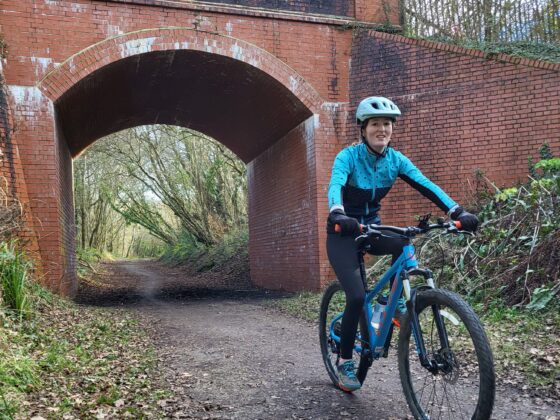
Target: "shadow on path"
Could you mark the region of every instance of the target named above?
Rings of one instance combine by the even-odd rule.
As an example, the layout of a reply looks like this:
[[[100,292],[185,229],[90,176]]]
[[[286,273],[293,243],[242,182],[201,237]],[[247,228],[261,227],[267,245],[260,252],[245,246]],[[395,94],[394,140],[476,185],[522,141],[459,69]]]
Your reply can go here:
[[[236,278],[220,273],[189,273],[187,269],[182,267],[170,267],[156,261],[143,260],[119,261],[103,263],[101,270],[90,282],[81,282],[77,296],[73,299],[76,303],[104,307],[127,306],[135,306],[150,303],[168,303],[187,300],[211,299],[215,300],[226,299],[277,299],[287,297],[290,293],[272,291],[256,288],[250,284],[248,278]]]

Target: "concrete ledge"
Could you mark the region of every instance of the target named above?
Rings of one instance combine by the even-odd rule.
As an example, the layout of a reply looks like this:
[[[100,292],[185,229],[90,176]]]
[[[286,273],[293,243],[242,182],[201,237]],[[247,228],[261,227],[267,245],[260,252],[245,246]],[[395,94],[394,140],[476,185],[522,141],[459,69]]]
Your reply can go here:
[[[337,26],[350,29],[357,27],[375,30],[382,29],[387,32],[397,33],[402,31],[401,26],[389,25],[359,21],[353,18],[330,15],[315,14],[290,11],[281,11],[270,9],[233,5],[215,4],[217,3],[194,2],[187,0],[105,0],[103,2],[132,4],[190,10],[246,16],[260,17],[265,18],[304,22]]]

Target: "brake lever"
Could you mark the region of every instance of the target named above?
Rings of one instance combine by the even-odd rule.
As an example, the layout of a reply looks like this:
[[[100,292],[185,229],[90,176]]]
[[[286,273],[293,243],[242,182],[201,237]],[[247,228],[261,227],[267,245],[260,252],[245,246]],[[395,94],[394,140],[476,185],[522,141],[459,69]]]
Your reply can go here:
[[[358,243],[359,243],[363,240],[364,240],[368,238],[367,234],[364,234],[360,235],[355,238],[355,242]]]
[[[464,230],[460,230],[458,229],[454,226],[451,226],[446,229],[447,233],[452,234],[463,234],[471,236],[475,236],[476,235],[472,232]]]
[[[384,236],[380,231],[373,229],[372,229],[368,227],[368,230],[364,233],[355,238],[355,242],[358,243],[362,243],[360,242],[367,239],[371,236],[378,237]]]

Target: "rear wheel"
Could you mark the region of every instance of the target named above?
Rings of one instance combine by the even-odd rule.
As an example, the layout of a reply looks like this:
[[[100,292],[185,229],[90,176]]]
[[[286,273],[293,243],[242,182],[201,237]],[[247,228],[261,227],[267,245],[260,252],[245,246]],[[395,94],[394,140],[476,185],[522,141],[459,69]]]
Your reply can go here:
[[[337,365],[340,358],[340,344],[331,335],[330,329],[334,319],[339,318],[334,324],[335,334],[340,335],[340,330],[341,316],[346,305],[346,297],[343,288],[339,282],[334,282],[325,291],[321,302],[319,322],[319,334],[321,351],[323,360],[328,373],[333,383],[338,387]],[[357,367],[356,375],[361,384],[363,383],[366,377],[368,369],[371,363],[367,354],[362,351],[358,353],[355,349],[353,353],[353,358],[354,362]],[[363,314],[360,317],[356,339],[356,344],[365,350],[369,349],[369,339],[366,320]]]
[[[409,320],[404,321],[399,335],[398,358],[400,377],[406,399],[415,419],[489,419],[493,409],[495,390],[495,379],[492,353],[482,325],[471,307],[456,294],[442,289],[431,289],[418,292],[416,299],[416,310],[425,347],[432,369],[422,366],[419,359]],[[438,326],[438,312],[442,321]]]

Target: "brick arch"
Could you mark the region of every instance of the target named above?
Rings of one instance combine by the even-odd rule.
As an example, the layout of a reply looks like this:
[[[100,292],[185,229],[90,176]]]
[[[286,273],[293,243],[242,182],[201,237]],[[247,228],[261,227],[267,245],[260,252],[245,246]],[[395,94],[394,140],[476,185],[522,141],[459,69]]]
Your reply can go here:
[[[324,101],[316,90],[300,75],[293,69],[275,56],[253,44],[234,37],[186,28],[168,27],[139,30],[104,40],[88,47],[71,56],[48,74],[37,84],[39,88],[51,101],[55,102],[74,85],[85,77],[99,69],[121,59],[150,52],[176,50],[194,50],[223,56],[244,62],[265,72],[273,77],[293,93],[315,114],[319,114]]]
[[[39,88],[56,105],[59,125],[73,157],[78,154],[97,139],[126,128],[153,123],[171,124],[188,127],[206,133],[226,145],[244,161],[249,162],[262,153],[289,131],[313,115],[320,113],[323,101],[313,87],[291,68],[273,55],[247,42],[232,37],[180,28],[160,28],[133,32],[95,44],[69,58],[39,83]]]
[[[161,28],[137,31],[99,42],[75,54],[45,76],[36,87],[54,107],[53,118],[56,145],[51,158],[46,161],[57,175],[56,195],[46,197],[48,192],[37,189],[36,197],[57,210],[49,228],[54,234],[40,244],[49,266],[54,287],[72,295],[76,287],[75,264],[75,239],[71,159],[100,137],[125,128],[146,124],[161,123],[187,126],[210,135],[227,146],[248,164],[250,255],[252,280],[257,286],[292,290],[318,288],[325,276],[325,268],[320,256],[323,252],[323,231],[309,231],[309,226],[316,226],[324,213],[322,158],[325,147],[334,148],[335,125],[345,107],[326,102],[303,77],[281,60],[264,50],[242,40],[213,33],[180,28]],[[228,93],[225,103],[239,117],[248,114],[247,109],[256,111],[253,122],[246,116],[229,139],[227,131],[214,133],[202,113],[189,115],[193,102],[172,102],[171,106],[150,101],[175,95],[175,91],[183,86],[167,79],[188,70],[188,66],[197,67],[194,79],[200,78],[202,85],[212,87],[206,101],[224,98],[217,93],[230,88],[218,73],[224,72],[248,90],[242,98],[238,87]],[[149,84],[143,85],[136,80],[130,96],[120,95],[120,89],[139,74],[152,76],[140,80]],[[162,81],[165,89],[138,100],[144,86]],[[261,113],[263,99],[270,97],[279,104],[275,113]],[[200,89],[191,96],[203,97]],[[177,120],[179,113],[188,115],[182,120]],[[252,131],[250,125],[260,128]],[[235,122],[236,117],[225,122]],[[189,85],[196,90],[196,83]],[[98,112],[92,119],[91,112]],[[175,114],[166,114],[171,109]]]

